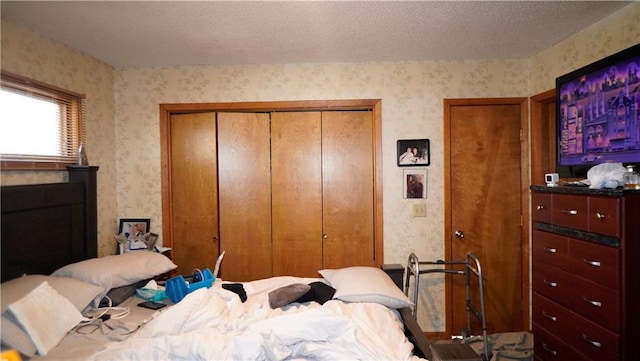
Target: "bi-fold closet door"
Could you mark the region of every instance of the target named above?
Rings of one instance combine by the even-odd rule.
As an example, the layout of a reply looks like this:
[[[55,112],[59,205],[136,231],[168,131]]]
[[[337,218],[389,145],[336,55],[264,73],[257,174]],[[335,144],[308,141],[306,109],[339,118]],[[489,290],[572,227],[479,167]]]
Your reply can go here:
[[[214,261],[220,251],[226,252],[221,275],[224,280],[245,281],[281,275],[318,277],[317,270],[352,265],[374,265],[374,194],[373,121],[370,111],[320,111],[260,113],[208,113],[217,126],[205,132],[215,134],[211,154],[203,157],[203,163],[191,161],[189,176],[202,180],[194,184],[187,201],[173,199],[174,259],[181,269],[199,268]],[[190,237],[198,238],[188,254],[183,254],[183,242]],[[181,141],[175,141],[172,133],[172,144],[179,143],[188,148],[189,136],[183,133]],[[210,214],[185,216],[193,211],[204,212],[210,207]],[[172,150],[172,165],[181,162],[174,158],[182,153]],[[217,182],[205,182],[206,178],[215,174]],[[177,186],[176,175],[172,170],[172,187]],[[212,226],[211,214],[217,216],[217,226]],[[203,229],[203,235],[193,236],[196,229]],[[216,162],[215,172],[210,165],[212,161]],[[181,227],[192,231],[179,232]],[[196,257],[193,250],[200,250]]]

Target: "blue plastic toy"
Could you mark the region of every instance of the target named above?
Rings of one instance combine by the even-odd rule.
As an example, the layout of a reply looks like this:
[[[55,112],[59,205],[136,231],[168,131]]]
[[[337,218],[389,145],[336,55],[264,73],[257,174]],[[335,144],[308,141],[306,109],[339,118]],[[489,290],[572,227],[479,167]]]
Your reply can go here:
[[[183,276],[179,275],[167,280],[165,288],[165,293],[173,303],[177,303],[183,299],[187,294],[200,288],[207,287],[207,288],[211,287],[215,279],[215,278],[209,268],[202,270],[196,270],[193,275],[193,279],[192,283],[188,283]]]

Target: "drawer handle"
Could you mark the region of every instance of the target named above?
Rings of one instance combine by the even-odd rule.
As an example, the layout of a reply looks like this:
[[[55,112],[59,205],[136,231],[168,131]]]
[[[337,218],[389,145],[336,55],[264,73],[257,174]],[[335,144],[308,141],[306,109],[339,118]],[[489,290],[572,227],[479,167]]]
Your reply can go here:
[[[549,314],[546,311],[542,311],[543,316],[549,319],[554,322],[557,321],[557,317]]]
[[[543,346],[542,344],[544,350],[555,356],[557,355],[557,352],[549,347],[546,343],[543,342]]]
[[[545,245],[544,250],[550,253],[556,253],[557,251],[557,249],[556,248],[546,247]]]
[[[595,217],[600,220],[605,218],[606,216],[604,214],[597,212],[596,211]]]
[[[601,266],[601,262],[600,261],[596,261],[585,259],[583,259],[583,262],[587,264],[595,267],[599,267]]]
[[[543,282],[551,287],[555,288],[559,285],[558,284],[557,282],[549,281],[545,279]]]
[[[602,302],[598,301],[592,300],[586,297],[583,297],[583,301],[597,307],[602,307]]]
[[[573,210],[561,210],[561,212],[566,214],[573,215],[577,215],[579,211],[571,209]]]
[[[592,345],[599,348],[602,347],[602,344],[599,342],[589,339],[588,335],[582,334],[583,339]]]
[[[540,211],[545,209],[547,208],[543,205],[537,205],[536,208],[536,210]]]

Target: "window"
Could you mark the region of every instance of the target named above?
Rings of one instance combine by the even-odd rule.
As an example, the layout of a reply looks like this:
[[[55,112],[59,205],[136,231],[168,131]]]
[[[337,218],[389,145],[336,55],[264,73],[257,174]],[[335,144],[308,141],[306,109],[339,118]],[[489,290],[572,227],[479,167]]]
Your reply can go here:
[[[0,154],[3,170],[46,170],[65,169],[66,165],[76,164],[79,145],[87,140],[84,121],[84,96],[77,94],[6,72],[2,72],[0,94]]]

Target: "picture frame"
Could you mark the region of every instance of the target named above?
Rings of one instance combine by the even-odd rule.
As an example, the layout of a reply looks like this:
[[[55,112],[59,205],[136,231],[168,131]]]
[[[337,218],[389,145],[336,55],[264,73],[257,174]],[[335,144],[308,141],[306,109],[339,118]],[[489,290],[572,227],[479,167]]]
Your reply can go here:
[[[155,250],[157,243],[159,239],[159,235],[155,233],[149,233],[146,239],[146,241],[145,243],[147,244],[148,250],[153,251]]]
[[[131,236],[143,234],[150,232],[150,218],[123,218],[119,220],[119,225],[118,234],[125,233],[125,237],[128,238]]]
[[[428,166],[430,165],[430,143],[429,139],[406,139],[402,140],[397,140],[397,164],[399,167]]]
[[[428,186],[427,177],[427,169],[404,169],[403,172],[403,199],[427,199],[427,190]]]

